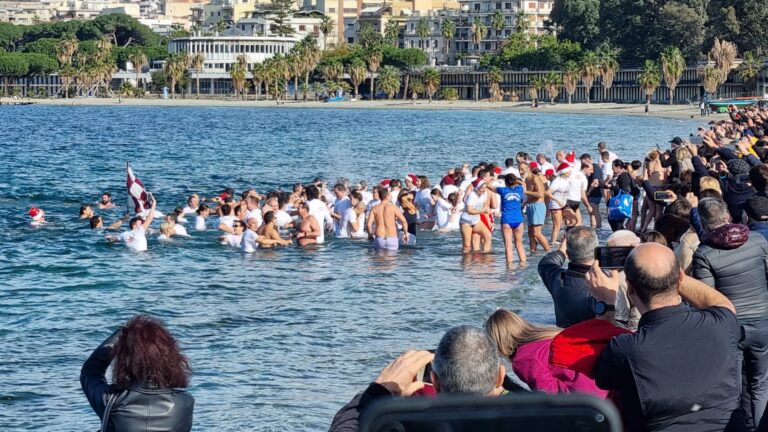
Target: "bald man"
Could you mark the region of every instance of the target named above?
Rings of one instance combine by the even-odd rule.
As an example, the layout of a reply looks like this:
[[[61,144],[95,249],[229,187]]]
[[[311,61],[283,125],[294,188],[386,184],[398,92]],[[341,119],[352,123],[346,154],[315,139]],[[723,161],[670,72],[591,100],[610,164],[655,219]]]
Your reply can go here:
[[[629,299],[642,315],[637,332],[613,337],[594,365],[594,377],[599,388],[614,391],[616,404],[620,407],[626,431],[724,431],[731,421],[744,421],[733,414],[738,410],[741,387],[738,344],[741,334],[734,307],[728,298],[709,286],[685,276],[672,250],[659,244],[647,243],[636,247],[629,256],[624,268]],[[587,275],[591,293],[597,300],[595,311],[599,318],[610,320],[619,284],[619,273],[615,270],[606,275],[596,262]],[[686,300],[693,308],[681,303]]]

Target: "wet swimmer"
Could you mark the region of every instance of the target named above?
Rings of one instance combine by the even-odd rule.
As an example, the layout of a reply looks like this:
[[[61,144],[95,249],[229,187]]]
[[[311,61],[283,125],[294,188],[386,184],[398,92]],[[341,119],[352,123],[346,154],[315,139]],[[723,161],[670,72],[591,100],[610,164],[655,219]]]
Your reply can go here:
[[[197,215],[195,221],[195,231],[205,231],[207,228],[206,222],[206,218],[210,215],[210,209],[207,205],[203,203],[198,208],[196,212]]]
[[[546,210],[545,198],[546,194],[546,187],[544,179],[541,175],[538,165],[534,162],[528,163],[524,162],[519,164],[521,175],[525,180],[525,192],[527,199],[526,212],[528,227],[529,246],[532,253],[537,251],[537,244],[540,244],[547,253],[551,249],[548,242],[542,231],[542,227],[545,222]]]
[[[419,176],[419,190],[416,194],[414,201],[419,210],[419,225],[422,230],[432,230],[435,226],[435,210],[432,197],[432,189],[429,181],[426,176]]]
[[[488,201],[486,191],[486,184],[480,177],[473,182],[473,188],[467,195],[465,201],[465,207],[460,218],[460,226],[462,238],[462,253],[466,254],[473,251],[473,236],[476,235],[480,237],[482,244],[482,251],[486,253],[491,251],[491,233],[486,224],[482,222],[481,215],[485,214],[487,215],[492,213]]]
[[[80,207],[79,214],[79,218],[82,219],[88,219],[92,218],[95,214],[91,206],[86,204],[82,204]]]
[[[571,187],[570,184],[571,166],[566,163],[561,163],[558,167],[555,178],[552,180],[546,195],[550,200],[550,213],[552,220],[552,232],[551,243],[554,245],[559,243],[558,240],[563,221],[564,216],[563,212],[567,210],[571,214],[569,209],[567,209],[567,197]]]
[[[381,203],[375,206],[371,209],[371,213],[366,223],[366,228],[370,236],[372,233],[374,242],[373,245],[375,250],[381,250],[396,251],[400,248],[397,233],[398,221],[402,227],[403,233],[402,239],[404,243],[408,243],[409,239],[409,234],[407,230],[408,222],[400,209],[391,202],[390,194],[390,190],[382,188],[379,192]]]
[[[511,173],[504,176],[505,187],[496,187],[494,191],[501,197],[501,225],[507,263],[514,263],[513,243],[521,263],[526,263],[526,254],[523,245],[524,226],[523,222],[522,205],[523,199],[525,195],[524,187],[524,183]]]
[[[357,191],[354,191],[349,195],[351,207],[346,210],[342,218],[342,223],[346,228],[346,232],[349,238],[358,239],[362,239],[367,238],[367,233],[365,232],[366,208],[361,192]]]
[[[419,212],[414,202],[414,193],[406,190],[402,190],[398,199],[399,206],[407,222],[407,228],[406,230],[409,234],[409,241],[404,243],[415,245],[417,228],[418,226]]]
[[[45,210],[35,207],[31,207],[28,213],[31,218],[30,226],[41,226],[46,223],[45,216]]]
[[[117,236],[106,236],[107,240],[114,242],[123,242],[128,249],[137,252],[147,251],[147,244],[146,233],[154,219],[155,213],[156,202],[150,194],[151,206],[148,212],[145,220],[139,217],[132,218],[129,225],[130,227],[130,231],[126,231]]]
[[[109,209],[114,208],[117,206],[112,202],[112,198],[110,193],[106,192],[102,195],[101,200],[98,205],[99,210],[100,209]]]
[[[295,237],[297,240],[299,246],[305,246],[315,244],[322,244],[324,241],[324,231],[318,219],[311,212],[309,203],[304,202],[300,205],[298,210],[301,221],[298,228],[298,231]]]
[[[219,237],[219,239],[222,245],[227,245],[236,248],[240,248],[241,246],[243,234],[245,230],[245,223],[241,221],[237,220],[233,223],[233,233],[227,233]]]
[[[246,253],[253,253],[257,248],[262,247],[268,248],[276,245],[287,246],[291,244],[291,240],[277,240],[269,239],[263,236],[258,235],[257,231],[259,227],[259,221],[255,218],[251,218],[247,220],[247,228],[242,235],[241,250]]]
[[[183,209],[183,215],[193,215],[197,213],[198,208],[200,204],[200,200],[198,194],[193,194],[188,197],[187,201],[187,205]]]
[[[276,216],[273,211],[269,211],[264,214],[263,219],[263,223],[258,227],[257,234],[261,237],[271,240],[284,240],[280,235],[277,224]],[[261,247],[269,247],[263,245]]]
[[[160,235],[158,236],[158,240],[165,241],[169,241],[175,235],[174,226],[168,222],[163,222],[160,227]]]
[[[100,229],[104,229],[104,225],[103,218],[98,215],[93,215],[89,220],[90,230]],[[130,219],[130,215],[126,215],[110,225],[105,229],[109,230],[113,230],[117,229],[125,222]]]
[[[168,224],[172,230],[174,235],[179,236],[190,237],[187,231],[182,225],[177,223],[177,218],[176,214],[169,214],[164,216],[164,224]]]

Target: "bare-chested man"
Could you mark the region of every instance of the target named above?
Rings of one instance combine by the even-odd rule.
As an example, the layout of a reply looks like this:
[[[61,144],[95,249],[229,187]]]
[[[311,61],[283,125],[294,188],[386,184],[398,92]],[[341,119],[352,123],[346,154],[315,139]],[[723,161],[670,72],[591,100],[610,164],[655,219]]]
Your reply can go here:
[[[399,243],[397,233],[397,221],[399,221],[403,230],[403,242],[407,244],[409,236],[407,229],[408,224],[401,210],[389,201],[390,190],[382,188],[379,192],[381,203],[373,207],[366,223],[366,228],[369,234],[374,234],[374,249],[379,250],[384,250],[395,251],[399,249]],[[374,233],[374,224],[376,225]]]
[[[535,252],[537,248],[537,243],[541,244],[545,251],[549,251],[550,247],[548,242],[541,230],[545,221],[546,213],[545,195],[547,190],[543,178],[540,174],[538,166],[530,165],[526,163],[520,163],[519,165],[521,176],[524,176],[526,187],[525,193],[528,200],[526,211],[528,222],[528,231],[530,247],[531,252]]]
[[[298,232],[296,236],[299,246],[305,246],[313,244],[322,244],[324,241],[324,232],[317,218],[310,213],[309,204],[305,202],[299,206],[298,213],[301,219],[301,223],[298,228]]]

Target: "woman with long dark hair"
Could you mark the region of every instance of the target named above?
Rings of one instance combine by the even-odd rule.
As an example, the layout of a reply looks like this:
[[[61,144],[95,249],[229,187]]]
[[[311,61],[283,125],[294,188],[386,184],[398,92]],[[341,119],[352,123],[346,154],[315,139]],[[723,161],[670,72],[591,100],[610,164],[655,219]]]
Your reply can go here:
[[[175,339],[159,320],[145,315],[134,316],[124,327],[117,330],[98,347],[83,365],[80,378],[81,386],[91,406],[102,421],[102,432],[145,431],[161,431],[184,432],[191,430],[194,404],[194,398],[183,389],[188,387],[191,370],[187,359],[181,352]],[[112,384],[107,384],[106,371],[113,362]]]

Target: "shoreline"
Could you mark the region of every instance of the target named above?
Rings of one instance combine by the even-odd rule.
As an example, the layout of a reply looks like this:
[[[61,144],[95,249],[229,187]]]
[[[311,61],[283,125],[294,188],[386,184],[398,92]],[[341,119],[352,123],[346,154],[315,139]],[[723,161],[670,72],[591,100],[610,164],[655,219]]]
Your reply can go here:
[[[236,107],[273,108],[288,109],[292,108],[329,109],[395,109],[493,111],[528,113],[548,113],[582,115],[611,115],[659,118],[679,120],[693,120],[706,121],[726,118],[725,114],[714,114],[704,118],[700,117],[698,108],[690,105],[670,105],[664,104],[652,105],[648,114],[644,112],[645,106],[640,104],[596,103],[578,103],[574,104],[560,103],[552,105],[541,101],[538,108],[531,108],[529,102],[442,101],[438,100],[431,102],[421,99],[416,101],[399,99],[371,101],[350,101],[326,103],[327,102],[285,100],[277,104],[273,100],[268,101],[213,99],[147,99],[90,98],[54,99],[25,99],[13,100],[9,98],[0,98],[0,104],[7,103],[32,102],[37,105],[62,106],[136,106],[159,107]]]

